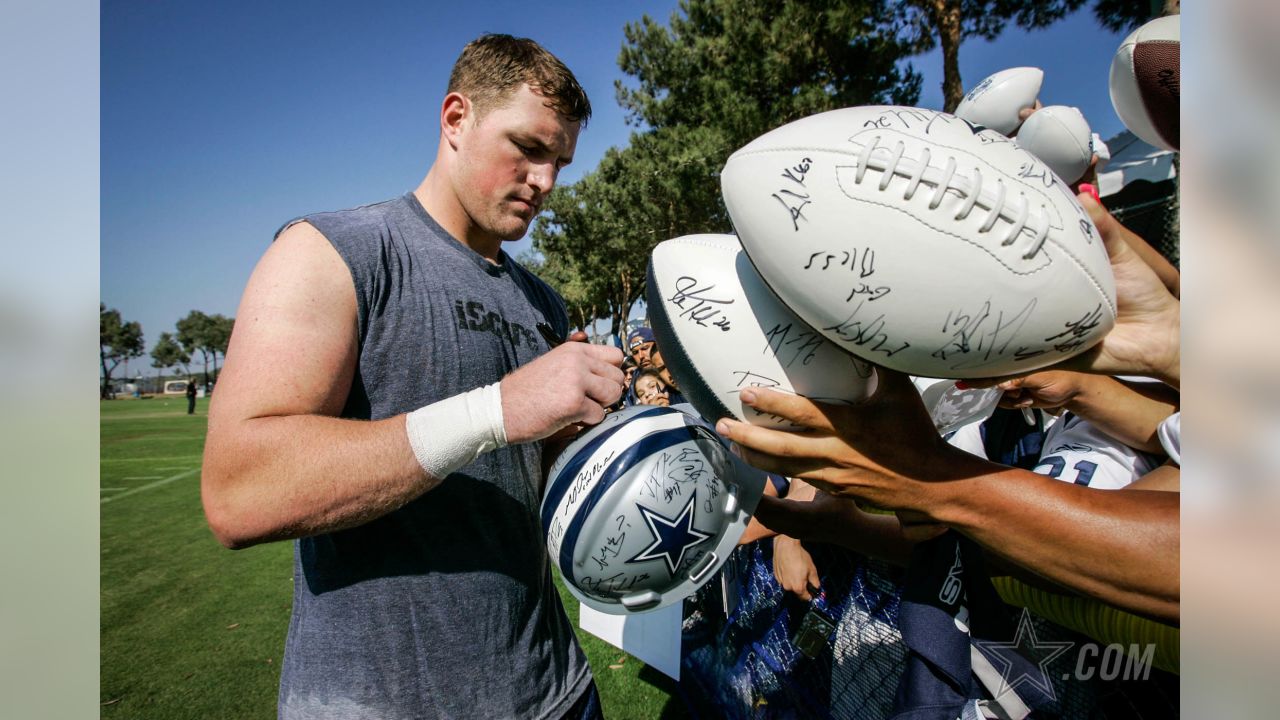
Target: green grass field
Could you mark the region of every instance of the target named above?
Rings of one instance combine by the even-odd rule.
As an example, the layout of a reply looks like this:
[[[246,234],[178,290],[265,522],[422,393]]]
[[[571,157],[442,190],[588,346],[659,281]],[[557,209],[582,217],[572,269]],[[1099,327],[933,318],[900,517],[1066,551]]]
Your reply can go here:
[[[101,700],[103,717],[142,719],[275,718],[277,683],[292,594],[292,544],[279,543],[233,552],[220,547],[207,528],[200,505],[199,470],[206,426],[207,400],[199,400],[195,416],[186,415],[186,398],[102,401],[100,419],[101,459]],[[607,719],[685,718],[685,708],[666,677],[591,635],[578,634],[597,679]],[[560,586],[568,613],[576,624],[579,604]]]

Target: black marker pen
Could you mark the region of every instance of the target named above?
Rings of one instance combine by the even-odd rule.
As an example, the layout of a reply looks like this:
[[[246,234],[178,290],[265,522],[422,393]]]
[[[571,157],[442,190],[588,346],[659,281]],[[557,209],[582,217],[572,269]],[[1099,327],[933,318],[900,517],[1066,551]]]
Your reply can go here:
[[[550,348],[554,348],[562,344],[564,341],[558,337],[550,325],[544,322],[539,322],[536,326],[538,330],[548,344]]]

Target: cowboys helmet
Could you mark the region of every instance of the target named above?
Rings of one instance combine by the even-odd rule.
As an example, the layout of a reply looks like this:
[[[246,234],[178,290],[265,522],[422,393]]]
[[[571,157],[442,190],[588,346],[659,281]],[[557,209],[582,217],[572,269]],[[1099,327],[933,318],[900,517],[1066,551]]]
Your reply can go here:
[[[608,415],[605,420],[575,440],[560,456],[550,470],[541,509],[541,519],[551,560],[558,565],[572,594],[588,606],[605,613],[620,615],[660,608],[686,598],[717,573],[740,538],[763,490],[765,475],[737,459],[707,421],[676,407],[634,406]]]

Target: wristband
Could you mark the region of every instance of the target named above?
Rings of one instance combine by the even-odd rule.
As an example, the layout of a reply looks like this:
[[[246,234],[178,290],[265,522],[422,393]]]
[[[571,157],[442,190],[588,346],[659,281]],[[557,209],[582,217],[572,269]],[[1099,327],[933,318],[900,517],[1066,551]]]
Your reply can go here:
[[[489,385],[430,404],[407,414],[405,426],[409,443],[421,467],[432,477],[441,479],[474,460],[481,454],[507,445],[502,406],[500,382]]]

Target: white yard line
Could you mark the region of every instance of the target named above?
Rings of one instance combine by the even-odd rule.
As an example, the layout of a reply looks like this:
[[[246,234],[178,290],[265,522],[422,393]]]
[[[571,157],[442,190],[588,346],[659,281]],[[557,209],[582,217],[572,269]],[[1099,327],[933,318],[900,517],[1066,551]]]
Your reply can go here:
[[[164,476],[131,476],[123,478],[125,480],[151,480],[160,479]]]
[[[138,493],[162,486],[175,481],[186,478],[198,473],[201,469],[197,467],[169,477],[134,488],[113,496],[102,498],[100,502],[104,504]]]

